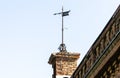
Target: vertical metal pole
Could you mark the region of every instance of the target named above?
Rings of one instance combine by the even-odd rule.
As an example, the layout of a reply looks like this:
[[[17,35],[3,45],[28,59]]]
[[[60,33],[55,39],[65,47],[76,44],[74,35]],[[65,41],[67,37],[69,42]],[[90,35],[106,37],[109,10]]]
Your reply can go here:
[[[64,44],[64,26],[63,23],[64,25],[63,14],[63,6],[62,8],[62,44]]]
[[[64,43],[64,14],[63,10],[64,12],[63,7],[62,5],[62,13],[60,13],[62,18],[62,30],[61,28],[62,32],[62,35],[61,33],[62,37],[62,42],[59,47],[60,52],[66,52],[66,47]]]

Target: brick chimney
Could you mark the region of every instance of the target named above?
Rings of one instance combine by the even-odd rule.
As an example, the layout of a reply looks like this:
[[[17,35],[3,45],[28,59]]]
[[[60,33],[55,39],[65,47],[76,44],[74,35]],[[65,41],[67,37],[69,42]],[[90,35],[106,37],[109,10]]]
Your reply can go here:
[[[49,59],[48,63],[52,65],[53,70],[53,74],[52,78],[70,78],[70,77],[73,73],[77,67],[77,61],[80,55],[79,53],[64,52],[59,52],[55,53],[52,53]]]

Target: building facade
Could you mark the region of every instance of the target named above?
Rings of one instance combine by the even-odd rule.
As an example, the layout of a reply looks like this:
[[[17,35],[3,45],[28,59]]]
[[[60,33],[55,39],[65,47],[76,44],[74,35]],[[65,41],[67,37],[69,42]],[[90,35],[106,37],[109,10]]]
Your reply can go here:
[[[101,33],[91,47],[85,56],[80,64],[74,72],[71,77],[72,78],[120,78],[120,4],[119,6],[107,24]]]

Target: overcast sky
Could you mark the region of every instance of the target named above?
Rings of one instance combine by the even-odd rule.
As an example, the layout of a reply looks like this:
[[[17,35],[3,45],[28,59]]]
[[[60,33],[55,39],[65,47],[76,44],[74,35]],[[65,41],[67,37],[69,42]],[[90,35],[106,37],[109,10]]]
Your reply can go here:
[[[72,52],[77,52],[81,54],[78,63],[79,64],[82,59],[91,46],[105,26],[111,17],[118,6],[120,2],[120,0],[0,0],[0,78],[52,78],[52,66],[47,63],[50,56],[52,52],[58,52],[58,48],[61,43],[61,18],[59,15],[55,16],[52,14],[59,12],[61,12],[62,5],[64,6],[64,10],[71,10],[70,15],[65,17],[64,19],[65,31],[65,40],[64,40],[67,47],[67,51]]]

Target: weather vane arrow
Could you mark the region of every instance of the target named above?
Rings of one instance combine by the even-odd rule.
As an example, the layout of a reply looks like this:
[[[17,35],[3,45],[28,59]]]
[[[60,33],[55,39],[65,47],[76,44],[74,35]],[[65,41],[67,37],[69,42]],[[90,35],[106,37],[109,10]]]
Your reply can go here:
[[[62,7],[62,12],[58,13],[54,13],[54,15],[60,15],[61,13],[62,17],[64,16],[68,16],[70,11],[71,10],[63,12],[63,8]]]

